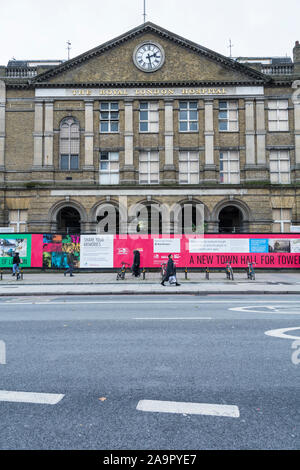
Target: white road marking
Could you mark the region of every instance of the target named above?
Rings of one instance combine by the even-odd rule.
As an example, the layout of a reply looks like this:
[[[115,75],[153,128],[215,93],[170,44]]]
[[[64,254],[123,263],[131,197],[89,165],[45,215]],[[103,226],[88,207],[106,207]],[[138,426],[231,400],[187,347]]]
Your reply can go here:
[[[0,390],[0,401],[7,402],[33,403],[34,404],[45,404],[54,405],[61,401],[64,396],[63,394],[41,393],[28,392],[6,391]]]
[[[296,315],[300,315],[300,307],[294,307],[298,309],[299,310],[284,310],[284,305],[264,305],[258,306],[253,305],[249,306],[244,306],[229,308],[229,310],[238,312],[249,313],[266,313],[279,314]],[[267,309],[268,310],[263,310],[263,309]],[[291,308],[293,307],[288,307]]]
[[[176,402],[168,401],[146,400],[140,400],[136,408],[138,410],[146,412],[172,413],[185,414],[190,414],[205,415],[238,418],[240,417],[239,408],[233,405],[204,404],[198,403]]]
[[[56,302],[48,301],[40,302],[6,301],[1,304],[4,305],[33,305],[31,304],[40,305],[63,305],[76,304],[74,305],[83,304],[81,305],[88,304],[147,304],[145,303],[152,304],[197,304],[195,305],[202,304],[234,304],[234,303],[241,304],[248,303],[249,299],[244,301],[242,300],[224,300],[220,301],[216,300],[208,300],[204,301],[192,300],[193,301],[186,300],[182,301],[178,300],[150,300],[132,301],[117,301],[113,300],[105,301],[65,301],[54,301]],[[277,300],[273,303],[284,303],[300,304],[300,301]],[[270,300],[255,300],[254,303],[270,303]]]
[[[284,334],[287,332],[296,330],[300,330],[300,327],[295,327],[293,328],[286,328],[271,330],[265,332],[266,335],[278,338],[285,339],[300,340],[300,336],[295,336]]]
[[[6,345],[4,341],[2,340],[0,340],[0,364],[5,365],[6,363]]]
[[[137,318],[133,318],[133,320],[210,320],[213,318],[211,317],[135,317]]]

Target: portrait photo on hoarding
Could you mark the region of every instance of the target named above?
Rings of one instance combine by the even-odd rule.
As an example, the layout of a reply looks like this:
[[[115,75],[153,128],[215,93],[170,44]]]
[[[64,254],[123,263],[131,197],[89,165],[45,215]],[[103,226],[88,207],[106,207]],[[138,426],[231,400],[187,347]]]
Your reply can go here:
[[[281,240],[275,239],[269,239],[269,252],[272,253],[290,253],[290,240],[280,239]]]

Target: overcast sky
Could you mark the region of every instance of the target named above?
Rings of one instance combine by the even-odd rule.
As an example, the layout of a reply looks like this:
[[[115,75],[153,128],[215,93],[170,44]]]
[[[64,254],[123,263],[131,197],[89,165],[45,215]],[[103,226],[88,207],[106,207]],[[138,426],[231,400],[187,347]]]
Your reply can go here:
[[[67,59],[67,40],[72,42],[71,58],[114,38],[143,23],[143,0],[0,0],[0,65],[5,65],[13,57],[18,60],[27,59]],[[232,56],[292,56],[292,51],[295,41],[300,39],[300,0],[294,0],[207,0],[146,0],[146,19],[168,30],[224,55],[229,55],[229,38],[234,46],[232,52]]]

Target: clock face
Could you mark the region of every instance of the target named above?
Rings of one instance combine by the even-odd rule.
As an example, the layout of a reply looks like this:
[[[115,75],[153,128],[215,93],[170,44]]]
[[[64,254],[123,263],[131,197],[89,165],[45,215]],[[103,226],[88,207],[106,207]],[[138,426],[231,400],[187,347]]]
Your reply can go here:
[[[163,65],[164,61],[164,53],[163,48],[159,45],[153,42],[146,42],[139,45],[135,50],[133,55],[133,59],[136,66],[141,70],[145,72],[153,72],[159,69]]]

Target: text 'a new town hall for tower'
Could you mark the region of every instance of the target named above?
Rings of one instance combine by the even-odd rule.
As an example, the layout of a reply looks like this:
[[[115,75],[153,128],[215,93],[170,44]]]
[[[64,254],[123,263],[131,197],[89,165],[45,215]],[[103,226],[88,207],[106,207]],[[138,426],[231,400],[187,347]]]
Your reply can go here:
[[[13,60],[0,68],[0,227],[20,232],[63,233],[96,233],[103,207],[108,202],[119,210],[139,202],[150,210],[151,205],[204,204],[205,232],[210,233],[251,233],[289,232],[291,226],[300,225],[300,47],[296,41],[292,57],[228,58],[148,22],[110,41],[67,61]]]

